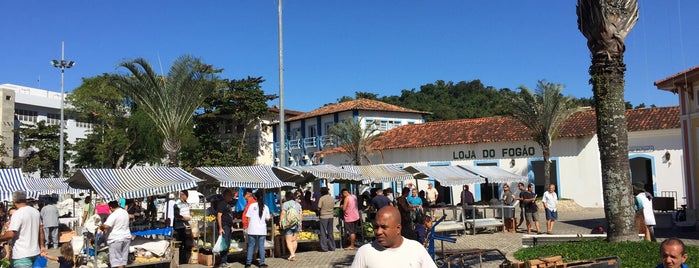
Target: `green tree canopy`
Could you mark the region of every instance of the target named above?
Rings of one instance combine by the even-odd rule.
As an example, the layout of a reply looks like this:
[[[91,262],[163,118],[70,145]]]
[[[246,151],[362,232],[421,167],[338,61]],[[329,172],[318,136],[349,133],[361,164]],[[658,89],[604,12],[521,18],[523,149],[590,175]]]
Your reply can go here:
[[[192,131],[192,119],[195,112],[206,98],[218,87],[216,74],[221,70],[216,70],[210,65],[204,64],[200,59],[185,55],[176,59],[166,76],[159,76],[145,59],[140,58],[120,63],[119,66],[129,70],[128,74],[118,76],[114,79],[116,88],[120,90],[138,105],[152,120],[163,136],[163,141],[162,145],[168,155],[168,166],[179,166],[179,154],[181,147],[181,139]]]
[[[164,155],[160,142],[162,142],[162,136],[155,127],[151,119],[132,102],[128,101],[124,94],[113,86],[114,75],[109,74],[88,78],[83,78],[83,83],[66,98],[71,107],[68,111],[80,121],[92,123],[92,130],[85,139],[77,142],[75,146],[76,156],[74,161],[76,166],[86,168],[128,168],[138,164],[159,162]]]
[[[21,123],[19,131],[19,136],[21,153],[19,158],[15,159],[15,166],[21,167],[23,171],[31,173],[39,171],[42,178],[59,176],[59,168],[60,164],[59,157],[59,124],[47,124],[46,121],[40,121],[35,124],[27,124]],[[67,141],[67,135],[64,135],[64,172],[63,176],[67,175],[67,163],[71,156],[69,152],[71,145]]]
[[[188,170],[199,166],[232,166],[253,165],[259,149],[259,142],[256,130],[260,127],[260,118],[269,112],[266,101],[272,97],[265,95],[261,88],[261,83],[265,81],[260,77],[247,77],[246,79],[221,81],[224,86],[217,89],[208,97],[204,101],[199,113],[194,118],[195,126],[194,135],[183,144],[182,161],[182,166]]]

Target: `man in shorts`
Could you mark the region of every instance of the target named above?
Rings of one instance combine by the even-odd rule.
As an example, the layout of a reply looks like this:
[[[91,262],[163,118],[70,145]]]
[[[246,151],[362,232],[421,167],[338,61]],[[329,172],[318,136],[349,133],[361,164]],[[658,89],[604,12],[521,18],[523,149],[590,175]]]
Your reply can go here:
[[[349,236],[350,245],[345,249],[350,250],[355,250],[355,244],[356,235],[359,223],[360,217],[357,204],[357,199],[355,195],[350,194],[346,188],[341,191],[344,198],[342,209],[344,213],[345,229]]]
[[[44,234],[40,224],[40,214],[38,210],[31,206],[27,205],[26,198],[27,200],[26,192],[19,190],[12,193],[13,203],[16,209],[10,222],[8,229],[2,237],[0,237],[0,241],[3,241],[12,239],[13,246],[11,255],[13,267],[18,268],[30,268],[35,260],[39,255],[47,253],[44,243]]]
[[[538,207],[536,203],[536,194],[532,191],[534,191],[534,184],[529,184],[527,191],[522,194],[522,198],[525,205],[525,217],[527,229],[527,233],[530,234],[531,232],[532,223],[533,221],[535,226],[537,234],[540,234],[540,226],[537,215],[538,211]]]
[[[107,243],[109,247],[109,258],[111,267],[116,267],[123,268],[127,265],[129,249],[131,239],[131,235],[129,227],[129,214],[120,206],[118,201],[110,201],[108,204],[111,212],[106,221],[102,224],[101,229],[103,233],[107,229],[111,229],[107,238]]]

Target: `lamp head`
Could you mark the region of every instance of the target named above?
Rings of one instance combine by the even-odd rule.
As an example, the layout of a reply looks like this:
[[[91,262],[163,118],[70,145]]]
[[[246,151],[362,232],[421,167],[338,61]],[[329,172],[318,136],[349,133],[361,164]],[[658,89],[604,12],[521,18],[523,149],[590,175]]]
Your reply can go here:
[[[68,61],[66,65],[66,68],[70,68],[74,66],[75,64],[75,62],[73,61]]]
[[[60,67],[60,62],[57,60],[51,60],[50,64],[54,67]]]

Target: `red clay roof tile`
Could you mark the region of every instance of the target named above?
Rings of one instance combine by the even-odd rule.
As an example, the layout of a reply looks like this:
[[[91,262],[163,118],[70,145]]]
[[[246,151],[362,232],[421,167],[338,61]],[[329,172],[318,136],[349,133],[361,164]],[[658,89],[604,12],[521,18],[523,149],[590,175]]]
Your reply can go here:
[[[414,148],[449,145],[512,141],[531,140],[528,129],[514,119],[507,117],[488,117],[484,118],[443,121],[401,126],[384,133],[383,137],[374,143],[373,147],[378,150],[408,148]],[[630,110],[626,111],[628,132],[653,130],[680,128],[679,113],[679,107],[665,107],[661,108],[651,108]],[[596,134],[596,121],[594,109],[572,115],[561,127],[559,131],[559,137],[577,137],[590,136]]]
[[[429,114],[429,112],[418,111],[394,105],[379,101],[367,99],[358,99],[340,103],[327,105],[307,113],[291,118],[285,121],[292,121],[319,116],[331,114],[339,112],[356,110],[373,111],[395,112],[410,113]]]

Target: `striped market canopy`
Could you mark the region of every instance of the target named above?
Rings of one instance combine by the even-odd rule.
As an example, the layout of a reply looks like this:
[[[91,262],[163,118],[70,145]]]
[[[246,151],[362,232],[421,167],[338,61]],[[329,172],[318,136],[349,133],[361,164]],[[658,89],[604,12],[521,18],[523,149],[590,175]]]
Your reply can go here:
[[[192,173],[193,175],[206,181],[216,180],[220,182],[220,186],[228,188],[234,187],[253,188],[262,188],[266,189],[273,188],[278,188],[286,186],[294,187],[296,185],[292,182],[282,182],[274,173],[271,166],[241,166],[239,167],[199,167],[194,169]]]
[[[80,169],[67,181],[70,187],[81,189],[89,189],[93,190],[106,200],[116,200],[120,198],[137,198],[194,188],[201,180],[180,168],[166,167],[156,167],[152,168],[118,169]]]
[[[351,166],[342,166],[343,169],[353,173],[359,174],[363,177],[369,179],[373,183],[393,182],[397,182],[409,180],[414,179],[414,176],[412,174],[396,165],[392,164],[383,164],[381,165]]]
[[[485,179],[456,166],[410,166],[405,168],[406,171],[413,173],[420,173],[436,180],[443,186],[450,186],[485,183]]]
[[[488,180],[489,183],[506,183],[525,182],[529,179],[525,176],[521,176],[507,171],[498,167],[492,166],[473,166],[459,165],[457,166],[472,173],[480,176]]]
[[[27,190],[26,184],[22,174],[21,169],[0,169],[0,201],[12,201],[12,192],[19,190],[24,190],[27,194],[27,198],[38,198],[38,194],[28,191]]]
[[[71,188],[68,183],[64,181],[66,179],[58,178],[35,178],[29,177],[25,179],[25,180],[28,191],[37,193],[39,195],[64,194],[72,194],[89,193],[89,190]]]
[[[315,165],[311,166],[302,166],[280,167],[273,167],[275,174],[283,181],[305,182],[317,179],[326,179],[330,182],[339,181],[351,181],[360,182],[364,184],[368,184],[372,181],[357,174],[332,165]]]

